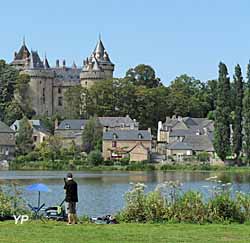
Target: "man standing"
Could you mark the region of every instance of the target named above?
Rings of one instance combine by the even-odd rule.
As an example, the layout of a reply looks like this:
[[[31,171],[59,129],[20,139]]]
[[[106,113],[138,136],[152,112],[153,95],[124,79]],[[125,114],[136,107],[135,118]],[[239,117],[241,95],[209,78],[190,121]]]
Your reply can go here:
[[[68,219],[68,224],[77,224],[76,205],[76,204],[78,201],[77,183],[73,180],[73,176],[72,173],[68,173],[67,176],[67,181],[64,177],[65,184],[64,188],[66,191],[66,196],[65,201],[69,204],[67,205]]]

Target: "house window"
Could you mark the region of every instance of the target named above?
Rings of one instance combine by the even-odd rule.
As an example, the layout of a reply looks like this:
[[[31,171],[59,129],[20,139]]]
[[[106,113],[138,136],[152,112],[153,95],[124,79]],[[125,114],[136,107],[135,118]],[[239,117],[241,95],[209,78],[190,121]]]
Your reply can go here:
[[[65,124],[65,129],[69,129],[70,127],[70,125],[69,124]]]
[[[58,93],[61,94],[62,93],[62,89],[60,88],[58,88]]]
[[[112,147],[117,147],[117,141],[112,141]]]
[[[33,136],[33,141],[36,142],[37,142],[37,136]]]
[[[85,83],[85,86],[87,86],[88,82],[87,84],[87,80]]]
[[[58,97],[58,106],[62,106],[63,104],[63,97]]]
[[[2,147],[0,147],[0,154],[4,154],[4,148]]]
[[[5,153],[6,156],[10,155],[9,154],[9,150],[10,149],[6,148]]]

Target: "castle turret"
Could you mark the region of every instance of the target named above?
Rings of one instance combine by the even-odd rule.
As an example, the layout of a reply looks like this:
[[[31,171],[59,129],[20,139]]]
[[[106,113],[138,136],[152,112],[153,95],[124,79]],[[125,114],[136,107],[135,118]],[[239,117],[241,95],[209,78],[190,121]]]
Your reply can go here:
[[[100,38],[93,52],[90,57],[85,60],[84,63],[83,69],[80,75],[81,85],[86,88],[90,87],[95,83],[101,80],[104,80],[113,78],[114,65],[111,61],[107,52]]]
[[[45,58],[44,64],[41,60],[37,51],[30,51],[29,64],[26,63],[26,68],[21,72],[30,76],[30,80],[29,85],[28,92],[31,103],[32,108],[36,114],[40,115],[44,115],[51,116],[53,113],[53,93],[52,95],[53,85],[54,74],[50,69],[49,71],[49,66],[47,58]]]

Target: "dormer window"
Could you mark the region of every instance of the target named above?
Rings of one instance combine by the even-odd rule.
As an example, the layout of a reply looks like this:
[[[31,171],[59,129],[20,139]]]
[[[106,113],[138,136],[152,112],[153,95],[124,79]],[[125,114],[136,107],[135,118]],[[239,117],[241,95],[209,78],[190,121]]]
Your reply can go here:
[[[113,138],[114,140],[118,138],[117,134],[115,133],[113,133]]]
[[[139,133],[138,136],[139,139],[142,139],[143,137],[141,133]]]
[[[65,129],[70,129],[70,125],[69,124],[65,124]]]
[[[84,125],[81,125],[81,130],[83,130],[84,129]]]

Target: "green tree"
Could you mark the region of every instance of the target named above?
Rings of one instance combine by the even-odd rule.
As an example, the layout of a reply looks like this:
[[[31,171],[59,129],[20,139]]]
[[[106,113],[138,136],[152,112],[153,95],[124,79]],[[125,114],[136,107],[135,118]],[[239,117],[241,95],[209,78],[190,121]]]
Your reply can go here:
[[[16,140],[18,151],[18,153],[23,155],[27,154],[33,150],[34,146],[32,137],[33,131],[32,127],[27,117],[23,117],[20,121],[18,133]]]
[[[13,124],[16,120],[20,120],[22,119],[24,115],[23,111],[18,102],[14,99],[10,102],[8,102],[5,108],[5,111],[4,122],[9,125]]]
[[[244,128],[244,151],[246,155],[246,161],[249,165],[250,163],[250,60],[247,66],[247,80],[245,92],[243,102],[243,106]]]
[[[19,74],[17,77],[15,84],[15,92],[14,90],[15,95],[15,99],[19,105],[23,112],[23,114],[29,118],[31,118],[35,113],[32,109],[31,104],[31,100],[29,96],[29,90],[30,76],[26,74]]]
[[[228,76],[227,66],[223,63],[219,63],[219,73],[218,84],[217,95],[218,93],[217,100],[215,116],[215,120],[214,127],[215,125],[214,138],[214,146],[217,154],[223,161],[225,160],[227,155],[229,155],[230,151],[230,111],[231,113],[230,106],[231,106],[229,96],[230,98],[230,80]]]
[[[83,147],[84,151],[88,153],[93,150],[97,150],[101,151],[102,139],[102,127],[97,117],[91,117],[86,124],[83,131],[82,135]]]
[[[18,71],[13,68],[9,65],[3,60],[0,60],[0,120],[4,120],[5,115],[6,111],[5,110],[14,97],[14,88],[16,80],[18,76]]]
[[[129,80],[131,82],[136,85],[142,86],[146,86],[148,88],[153,88],[157,87],[161,85],[160,79],[156,77],[155,72],[155,71],[151,66],[143,64],[139,64],[141,65],[138,65],[134,68],[129,69],[126,73],[125,79]]]
[[[242,132],[242,120],[243,100],[243,79],[241,69],[239,63],[235,68],[234,80],[235,94],[235,99],[234,104],[235,102],[234,111],[235,115],[233,123],[233,150],[232,148],[233,153],[235,153],[237,161],[239,156],[242,149],[242,141],[243,137]]]
[[[178,77],[173,81],[169,87],[169,95],[168,100],[170,112],[169,115],[189,116],[196,117],[206,117],[210,109],[209,101],[205,84],[198,80],[185,74]]]
[[[65,93],[65,103],[66,101],[65,110],[65,117],[69,118],[70,119],[74,119],[87,118],[86,109],[87,100],[88,96],[88,90],[87,90],[80,85],[78,85],[76,86],[70,87]]]

